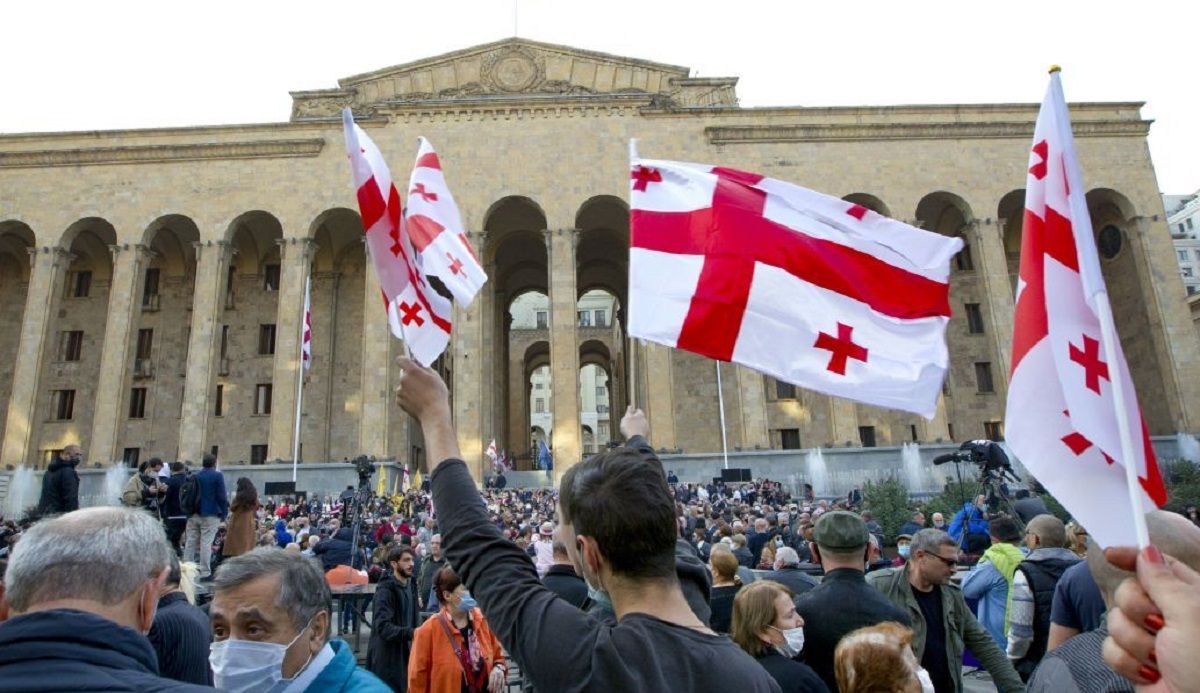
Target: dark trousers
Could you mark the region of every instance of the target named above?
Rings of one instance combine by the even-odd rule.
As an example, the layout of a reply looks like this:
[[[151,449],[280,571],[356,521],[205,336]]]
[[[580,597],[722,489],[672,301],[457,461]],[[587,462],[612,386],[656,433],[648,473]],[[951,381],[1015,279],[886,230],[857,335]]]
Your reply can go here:
[[[181,543],[184,535],[187,523],[187,518],[179,518],[175,519],[163,519],[166,535],[176,554],[180,555],[182,551]]]

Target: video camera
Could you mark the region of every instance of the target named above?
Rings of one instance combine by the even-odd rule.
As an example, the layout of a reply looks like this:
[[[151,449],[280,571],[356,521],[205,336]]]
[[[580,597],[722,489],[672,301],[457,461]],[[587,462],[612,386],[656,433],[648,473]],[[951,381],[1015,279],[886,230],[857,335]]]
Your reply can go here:
[[[933,461],[934,465],[939,465],[951,462],[958,463],[971,463],[978,466],[985,481],[992,479],[1003,480],[1007,479],[1020,483],[1021,479],[1015,472],[1007,455],[999,444],[988,440],[975,440],[964,442],[957,451],[935,457]]]
[[[354,463],[359,480],[360,486],[366,485],[375,471],[375,466],[371,459],[364,455],[355,458]]]

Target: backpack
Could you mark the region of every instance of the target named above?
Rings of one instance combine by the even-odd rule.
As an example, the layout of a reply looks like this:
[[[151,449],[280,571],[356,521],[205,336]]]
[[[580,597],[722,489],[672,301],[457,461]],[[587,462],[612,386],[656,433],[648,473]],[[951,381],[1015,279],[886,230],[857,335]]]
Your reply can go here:
[[[180,490],[180,508],[184,514],[190,516],[198,513],[200,508],[200,485],[197,473],[191,473],[187,477]]]

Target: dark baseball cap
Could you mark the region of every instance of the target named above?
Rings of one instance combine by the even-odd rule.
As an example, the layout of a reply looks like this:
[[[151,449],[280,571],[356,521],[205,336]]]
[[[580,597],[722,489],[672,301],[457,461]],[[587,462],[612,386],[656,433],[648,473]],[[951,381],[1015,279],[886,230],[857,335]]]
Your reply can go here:
[[[847,511],[830,511],[822,514],[816,523],[813,535],[814,541],[821,547],[835,550],[851,550],[865,547],[869,541],[869,534],[864,521],[855,513]]]

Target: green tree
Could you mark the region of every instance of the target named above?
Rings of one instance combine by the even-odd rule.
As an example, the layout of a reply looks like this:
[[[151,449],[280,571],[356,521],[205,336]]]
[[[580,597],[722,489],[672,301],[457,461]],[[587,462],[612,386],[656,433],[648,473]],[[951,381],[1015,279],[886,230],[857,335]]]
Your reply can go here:
[[[912,509],[907,489],[904,484],[893,476],[877,482],[869,481],[863,486],[863,510],[869,510],[885,531],[885,544],[892,545],[899,528],[911,515]]]

